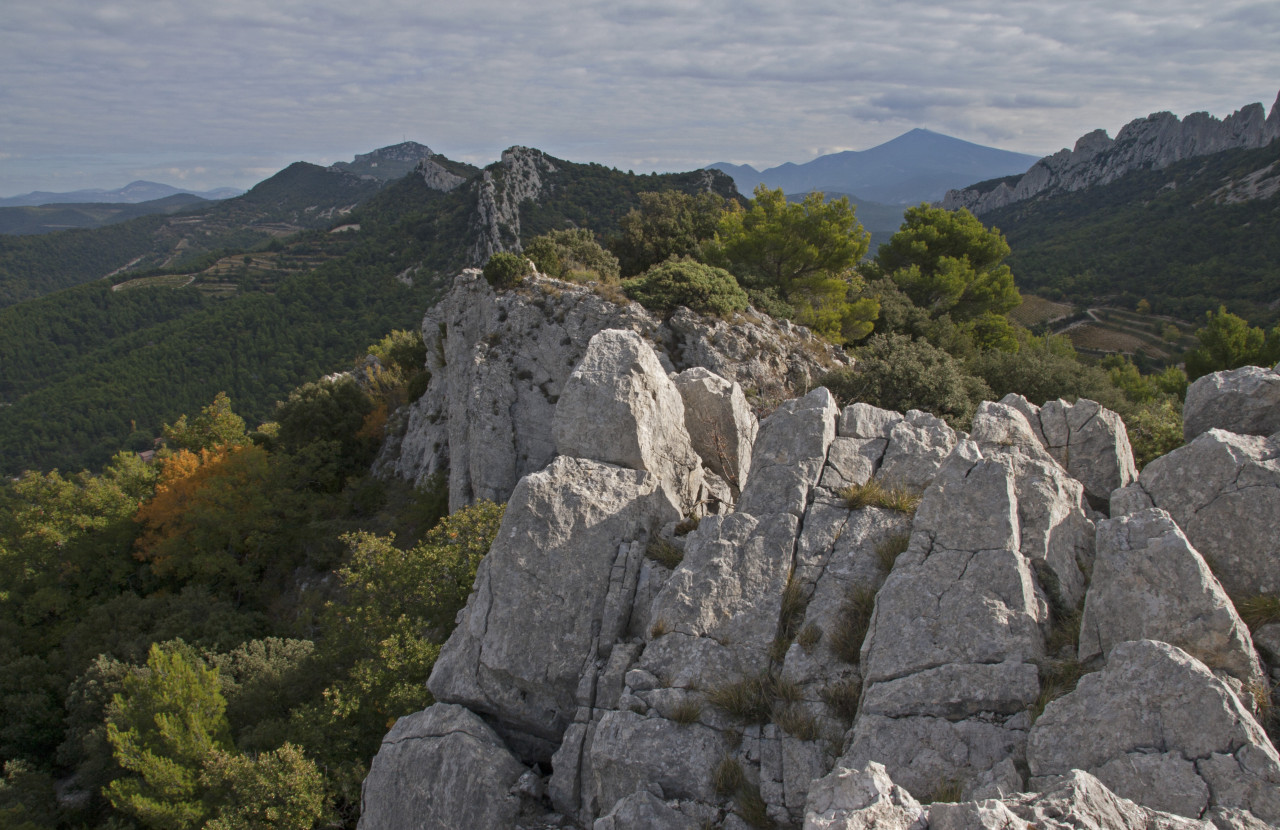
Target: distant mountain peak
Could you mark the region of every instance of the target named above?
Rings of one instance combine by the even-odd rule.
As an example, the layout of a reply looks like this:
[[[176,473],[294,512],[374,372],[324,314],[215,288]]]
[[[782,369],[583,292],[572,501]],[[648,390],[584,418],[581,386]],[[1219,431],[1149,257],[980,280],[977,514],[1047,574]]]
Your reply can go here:
[[[427,146],[413,141],[405,141],[398,144],[386,146],[363,154],[357,154],[352,162],[338,162],[331,165],[330,169],[384,181],[400,178],[414,170],[420,162],[427,161],[438,155]]]
[[[748,165],[715,164],[710,166],[732,176],[741,192],[750,193],[760,182],[790,194],[813,191],[855,193],[868,200],[891,205],[905,205],[941,199],[947,190],[981,180],[1023,172],[1037,161],[1037,157],[988,147],[918,127],[868,150],[831,153],[801,164],[789,162],[759,172]]]

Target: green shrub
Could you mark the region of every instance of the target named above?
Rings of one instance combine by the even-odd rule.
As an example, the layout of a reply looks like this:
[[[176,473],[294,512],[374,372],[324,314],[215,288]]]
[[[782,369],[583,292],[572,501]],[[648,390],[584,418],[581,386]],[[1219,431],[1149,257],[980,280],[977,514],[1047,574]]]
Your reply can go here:
[[[532,267],[527,258],[520,255],[506,252],[500,252],[492,255],[483,268],[483,274],[487,281],[497,290],[509,289],[521,283],[524,277],[532,273]]]
[[[605,282],[615,282],[619,279],[620,269],[617,257],[602,248],[589,230],[579,228],[553,231],[534,238],[524,247],[523,254],[533,261],[538,270],[551,277],[576,281],[597,280]]]
[[[954,427],[967,429],[980,401],[991,398],[990,388],[983,381],[966,373],[961,363],[946,352],[923,340],[915,340],[903,335],[874,335],[858,353],[859,361],[855,368],[835,370],[818,381],[834,393],[843,405],[860,401],[887,409],[904,412],[912,408],[927,411],[945,419]]]
[[[680,306],[686,306],[695,312],[723,316],[748,308],[748,298],[733,276],[727,271],[686,259],[669,261],[651,268],[638,278],[625,282],[623,287],[629,297],[655,313],[668,314]]]

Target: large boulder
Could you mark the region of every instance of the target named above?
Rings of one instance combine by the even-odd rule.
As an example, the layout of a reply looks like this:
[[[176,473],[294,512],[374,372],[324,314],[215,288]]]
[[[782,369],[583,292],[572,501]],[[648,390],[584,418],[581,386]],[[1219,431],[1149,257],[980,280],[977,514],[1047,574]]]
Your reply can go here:
[[[479,567],[474,589],[454,631],[442,649],[428,684],[437,700],[460,703],[491,716],[506,728],[549,743],[540,754],[549,755],[574,714],[578,682],[593,659],[605,655],[626,627],[642,552],[655,529],[680,517],[680,512],[654,474],[560,456],[545,470],[525,477],[515,489],[494,545]]]
[[[927,812],[908,791],[894,783],[883,765],[872,762],[858,768],[838,767],[811,785],[805,807],[804,830],[926,830]]]
[[[1280,822],[1280,760],[1262,728],[1234,694],[1206,665],[1177,647],[1157,641],[1143,640],[1120,643],[1109,652],[1105,668],[1082,678],[1073,692],[1049,703],[1031,731],[1026,754],[1033,785],[1080,769],[1095,775],[1116,794],[1151,808],[1197,818],[1212,806],[1248,810],[1266,822]]]
[[[1250,634],[1218,581],[1167,512],[1153,508],[1098,524],[1096,557],[1090,587],[1085,601],[1078,656],[1084,662],[1104,655],[1120,642],[1145,639],[1157,640],[1176,645],[1214,669],[1229,673],[1247,686],[1265,686],[1266,679],[1255,655]]]
[[[1071,404],[1063,400],[1052,401],[1039,408],[1020,395],[1010,393],[1000,402],[1021,411],[1027,418],[1032,431],[1041,439],[1045,448],[1066,470],[1071,476],[1080,481],[1091,504],[1101,510],[1107,509],[1111,492],[1132,482],[1138,474],[1126,428],[1119,415],[1095,402],[1082,398]]]
[[[425,830],[454,830],[461,827],[513,828],[522,804],[520,798],[511,791],[526,770],[489,726],[462,706],[437,703],[424,711],[400,718],[384,738],[363,786],[359,830],[399,830],[408,826]]]
[[[588,459],[652,473],[673,494],[686,512],[694,507],[702,485],[702,461],[693,449],[685,425],[685,404],[677,388],[668,377],[652,348],[636,332],[611,329],[593,335],[582,359],[564,385],[555,413],[553,432],[559,454]]]
[[[1188,387],[1183,410],[1183,424],[1184,440],[1190,441],[1209,430],[1215,428],[1234,433],[1265,436],[1280,431],[1280,370],[1255,366],[1246,366],[1237,369],[1212,373],[1201,377]]]
[[[1268,437],[1241,435],[1212,428],[1189,443],[1147,464],[1138,482],[1154,506],[1167,511],[1211,567],[1229,595],[1243,598],[1261,593],[1280,593],[1280,512],[1280,434]]]
[[[694,449],[701,457],[706,466],[730,484],[735,497],[745,484],[751,465],[751,453],[758,429],[757,418],[750,408],[740,385],[701,367],[694,367],[678,374],[673,379],[685,405],[685,421]]]

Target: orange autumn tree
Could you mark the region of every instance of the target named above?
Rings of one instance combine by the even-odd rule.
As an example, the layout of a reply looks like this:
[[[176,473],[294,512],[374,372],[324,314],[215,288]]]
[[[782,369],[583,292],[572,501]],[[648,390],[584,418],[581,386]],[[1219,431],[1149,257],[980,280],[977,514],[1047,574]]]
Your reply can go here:
[[[217,588],[238,588],[255,583],[266,565],[261,550],[275,530],[276,518],[265,492],[272,488],[268,451],[255,445],[231,446],[221,445],[195,452],[182,449],[165,459],[153,498],[140,508],[134,519],[145,527],[136,544],[136,556],[150,563],[158,575],[203,582]]]

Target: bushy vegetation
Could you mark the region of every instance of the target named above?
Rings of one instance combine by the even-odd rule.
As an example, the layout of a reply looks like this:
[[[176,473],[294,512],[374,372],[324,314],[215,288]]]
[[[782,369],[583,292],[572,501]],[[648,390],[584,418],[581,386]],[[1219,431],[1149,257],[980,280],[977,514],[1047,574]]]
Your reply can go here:
[[[525,277],[533,273],[533,264],[523,255],[505,252],[497,252],[492,255],[483,267],[483,274],[486,280],[497,290],[503,290],[512,288],[520,284]]]
[[[524,246],[523,254],[532,261],[540,272],[552,277],[581,282],[586,281],[617,282],[620,275],[619,262],[615,256],[602,248],[588,229],[576,228],[554,231],[534,238]]]
[[[680,306],[686,306],[696,312],[724,317],[748,307],[748,298],[732,275],[724,270],[686,259],[669,261],[651,268],[641,276],[624,284],[624,290],[629,297],[654,312],[665,315],[670,313]]]
[[[371,478],[367,469],[380,437],[379,404],[401,399],[421,358],[421,339],[396,332],[373,345],[364,376],[302,386],[277,407],[277,420],[250,432],[226,395],[164,427],[169,443],[153,466],[122,452],[98,474],[27,473],[0,485],[0,747],[7,775],[0,787],[0,817],[33,827],[110,826],[220,828],[355,826],[361,779],[390,721],[430,704],[424,683],[502,518],[502,507],[485,502],[443,518],[443,481],[422,490]],[[75,796],[57,800],[53,781]]]

